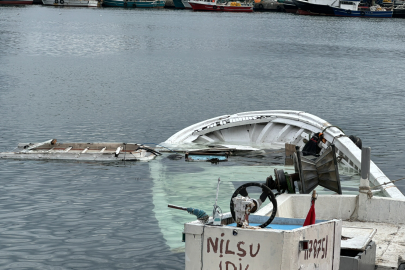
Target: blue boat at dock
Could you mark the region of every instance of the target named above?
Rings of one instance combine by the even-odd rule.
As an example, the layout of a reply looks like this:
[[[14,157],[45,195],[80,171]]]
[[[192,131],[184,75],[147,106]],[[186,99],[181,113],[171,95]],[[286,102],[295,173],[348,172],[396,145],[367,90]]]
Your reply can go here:
[[[392,9],[385,8],[377,4],[370,6],[360,6],[360,0],[340,0],[335,7],[333,4],[332,7],[335,16],[346,17],[356,17],[379,18],[391,18],[393,14]]]
[[[360,17],[379,18],[391,18],[393,14],[393,11],[358,11],[346,10],[338,8],[334,8],[334,10],[335,16],[354,17]]]
[[[165,5],[165,1],[160,0],[154,1],[133,0],[104,0],[103,2],[103,6],[110,7],[118,7],[139,8],[163,8]]]
[[[182,1],[183,0],[173,0],[173,5],[174,3],[175,8],[180,9],[185,9],[185,7]]]
[[[354,3],[359,1],[340,1],[340,6],[342,7],[333,7],[333,9],[335,16],[346,17],[357,17],[378,18],[390,18],[394,15],[392,10],[387,10],[383,8],[379,7],[361,8],[358,7],[358,3]],[[349,2],[353,2],[353,5],[347,5],[351,7],[349,9],[346,5],[346,8],[343,3],[351,3]]]

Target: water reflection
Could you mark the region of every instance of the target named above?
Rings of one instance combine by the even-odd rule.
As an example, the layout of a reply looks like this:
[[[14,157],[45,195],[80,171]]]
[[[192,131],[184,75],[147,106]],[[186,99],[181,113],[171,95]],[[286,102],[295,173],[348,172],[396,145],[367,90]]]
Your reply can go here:
[[[267,177],[271,175],[274,177],[274,169],[282,169],[288,173],[295,173],[294,166],[284,166],[284,150],[268,150],[250,153],[243,156],[230,156],[227,162],[221,162],[214,164],[207,162],[186,162],[177,155],[175,160],[172,155],[160,157],[149,165],[153,182],[153,194],[154,212],[167,244],[173,250],[178,250],[184,248],[184,244],[179,241],[180,233],[183,229],[183,224],[196,218],[186,212],[167,208],[168,203],[178,206],[198,208],[210,213],[215,202],[217,182],[219,177],[221,181],[218,203],[219,207],[225,212],[229,212],[230,199],[235,190],[241,185],[248,182],[254,182],[265,183]],[[343,194],[358,194],[358,188],[360,177],[356,172],[340,168],[340,177]],[[322,187],[316,189],[319,194],[333,194],[334,192],[329,191]],[[259,197],[260,191],[249,191],[250,196]]]

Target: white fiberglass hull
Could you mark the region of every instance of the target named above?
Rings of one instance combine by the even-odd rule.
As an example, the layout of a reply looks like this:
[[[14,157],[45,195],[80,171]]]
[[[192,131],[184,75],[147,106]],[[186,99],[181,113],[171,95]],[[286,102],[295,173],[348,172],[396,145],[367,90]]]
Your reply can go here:
[[[325,149],[332,143],[336,146],[337,153],[342,163],[360,172],[361,164],[361,150],[338,128],[333,126],[326,121],[316,116],[301,111],[281,110],[272,110],[270,111],[259,111],[245,112],[232,115],[225,115],[206,120],[190,126],[178,132],[161,144],[176,149],[187,148],[191,148],[197,145],[224,145],[229,144],[255,147],[260,149],[283,148],[286,143],[293,144],[302,148],[304,145],[303,139],[309,139],[313,133],[324,132],[324,136],[327,142],[323,145]],[[370,168],[370,180],[372,184],[379,185],[390,181],[388,177],[371,161]],[[388,184],[382,191],[385,196],[395,198],[405,198],[403,194],[392,184]]]
[[[61,6],[65,6],[84,7],[101,7],[102,3],[102,1],[92,0],[42,0],[43,4],[44,5]]]

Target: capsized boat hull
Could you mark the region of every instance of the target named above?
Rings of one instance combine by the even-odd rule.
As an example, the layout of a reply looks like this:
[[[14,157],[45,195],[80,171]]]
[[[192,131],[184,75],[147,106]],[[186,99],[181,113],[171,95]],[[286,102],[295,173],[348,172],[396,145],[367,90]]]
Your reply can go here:
[[[16,151],[10,152],[0,152],[0,158],[7,159],[21,159],[44,160],[73,160],[96,161],[146,161],[154,159],[158,153],[151,148],[136,144],[126,143],[61,143],[51,142],[54,140],[50,140],[42,143],[28,144],[23,143],[19,144]]]

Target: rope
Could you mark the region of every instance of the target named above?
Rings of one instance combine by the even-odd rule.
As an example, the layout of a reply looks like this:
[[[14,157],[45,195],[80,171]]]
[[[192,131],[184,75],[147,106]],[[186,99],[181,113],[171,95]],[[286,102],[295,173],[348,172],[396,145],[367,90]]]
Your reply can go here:
[[[322,132],[323,133],[324,133],[326,129],[333,127],[336,127],[337,128],[345,134],[343,130],[339,127],[334,125],[330,125],[332,126],[329,126],[323,129]]]
[[[360,186],[359,188],[359,192],[364,194],[368,194],[367,195],[370,200],[373,196],[373,194],[370,188],[371,187],[364,186]]]
[[[359,200],[359,196],[356,196],[356,201],[355,208],[351,215],[349,219],[349,221],[352,221],[350,222],[357,220],[358,216],[358,212]]]
[[[377,189],[377,188],[382,186],[385,185],[397,182],[397,181],[404,180],[405,178],[405,177],[403,178],[402,178],[395,180],[387,182],[385,182],[382,184],[372,187],[371,189]]]
[[[204,239],[204,234],[206,225],[203,225],[203,231],[201,237],[202,238],[201,241],[201,270],[203,269],[203,257],[204,251],[203,253]]]

